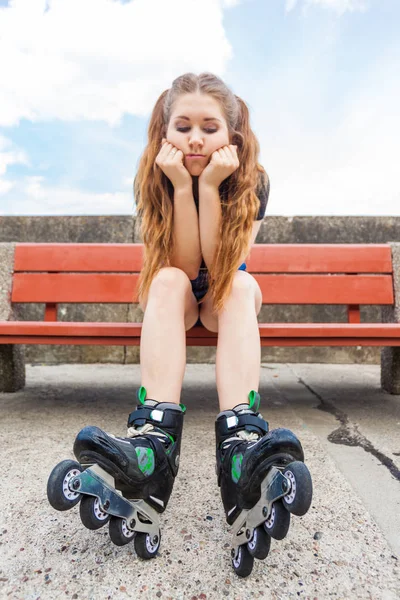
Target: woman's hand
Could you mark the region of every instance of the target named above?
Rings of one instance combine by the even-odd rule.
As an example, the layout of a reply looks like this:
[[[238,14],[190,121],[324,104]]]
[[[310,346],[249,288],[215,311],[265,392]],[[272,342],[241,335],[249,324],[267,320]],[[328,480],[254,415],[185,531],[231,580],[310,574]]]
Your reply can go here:
[[[186,168],[183,163],[184,156],[182,151],[176,148],[163,137],[162,143],[162,147],[154,162],[162,169],[162,170],[171,182],[175,190],[178,188],[187,187],[192,188],[192,178],[189,172]]]
[[[240,163],[237,154],[237,146],[233,145],[226,145],[214,152],[209,163],[199,177],[199,184],[201,183],[217,187],[239,167]]]

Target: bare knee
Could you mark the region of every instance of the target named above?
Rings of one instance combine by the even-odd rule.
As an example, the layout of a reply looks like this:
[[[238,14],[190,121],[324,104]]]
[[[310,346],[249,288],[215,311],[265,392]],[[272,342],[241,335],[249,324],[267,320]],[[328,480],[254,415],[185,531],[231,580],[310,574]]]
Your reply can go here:
[[[165,293],[166,289],[170,293],[176,291],[183,292],[190,284],[189,278],[184,271],[176,267],[163,267],[154,278],[149,289],[157,293]]]
[[[184,297],[186,288],[191,286],[190,280],[186,273],[180,269],[175,267],[164,267],[154,276],[149,289],[148,297],[145,302],[139,303],[143,311],[145,310],[149,297],[165,300],[166,298],[173,297]]]
[[[231,296],[238,297],[242,297],[250,294],[254,294],[254,282],[252,276],[247,273],[243,271],[238,271],[235,275],[233,279],[231,292]]]
[[[231,291],[226,300],[224,308],[221,312],[223,313],[227,310],[231,310],[233,309],[241,311],[253,301],[256,306],[256,294],[259,290],[258,285],[252,275],[242,271],[237,271],[233,279]]]

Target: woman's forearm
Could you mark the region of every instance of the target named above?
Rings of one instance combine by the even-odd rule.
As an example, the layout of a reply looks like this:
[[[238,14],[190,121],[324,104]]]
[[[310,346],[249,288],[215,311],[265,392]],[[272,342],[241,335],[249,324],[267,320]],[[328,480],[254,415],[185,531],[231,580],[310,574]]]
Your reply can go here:
[[[199,182],[199,218],[200,238],[201,252],[209,271],[219,242],[221,216],[222,214],[218,187]]]
[[[195,279],[198,274],[201,261],[200,235],[199,232],[199,220],[193,196],[193,190],[190,188],[177,188],[174,192],[174,207],[173,224],[174,246],[174,253],[171,259],[170,264],[181,269],[187,274],[190,279]]]

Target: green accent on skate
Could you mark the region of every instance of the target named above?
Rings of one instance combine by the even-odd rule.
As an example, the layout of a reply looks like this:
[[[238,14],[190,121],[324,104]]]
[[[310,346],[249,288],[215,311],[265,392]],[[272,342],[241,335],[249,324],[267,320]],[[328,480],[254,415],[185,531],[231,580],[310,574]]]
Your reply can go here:
[[[142,404],[144,404],[146,399],[147,393],[147,391],[145,387],[144,386],[140,386],[140,387],[137,391],[137,397],[138,401]],[[183,404],[179,404],[179,405],[183,412],[184,414],[186,411],[186,406]]]
[[[142,473],[149,477],[154,471],[155,466],[154,453],[152,449],[148,448],[140,447],[136,447],[135,450],[138,460],[138,466]]]
[[[231,472],[232,479],[236,484],[239,480],[241,475],[241,467],[243,459],[243,454],[236,454],[232,459]]]
[[[254,390],[252,390],[249,394],[248,399],[249,397],[249,408],[257,412],[259,411],[260,401],[260,394]]]
[[[147,394],[147,391],[145,387],[143,386],[141,386],[137,392],[137,398],[142,405],[143,403],[144,405]]]
[[[164,434],[168,436],[172,443],[176,442],[175,441],[175,440],[172,435],[171,435],[168,433],[164,431]]]

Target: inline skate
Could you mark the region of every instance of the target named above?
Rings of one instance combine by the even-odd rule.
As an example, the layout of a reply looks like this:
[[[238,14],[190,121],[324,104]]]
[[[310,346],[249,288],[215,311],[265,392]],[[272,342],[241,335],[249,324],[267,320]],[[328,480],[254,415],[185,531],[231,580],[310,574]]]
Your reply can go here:
[[[310,507],[312,498],[312,482],[310,473],[304,462],[304,453],[300,442],[293,432],[287,429],[280,428],[269,431],[268,424],[259,412],[260,395],[252,390],[249,395],[249,404],[239,404],[231,410],[222,411],[216,418],[216,470],[227,521],[232,526],[233,540],[231,555],[233,568],[238,576],[246,577],[252,572],[254,557],[263,561],[268,555],[272,538],[280,540],[286,536],[290,523],[290,515],[304,515]]]
[[[89,529],[95,530],[109,523],[109,534],[113,543],[120,546],[133,541],[136,552],[140,558],[147,559],[155,557],[159,549],[161,537],[159,516],[166,508],[178,470],[181,439],[185,406],[146,399],[146,390],[142,385],[137,392],[138,406],[129,416],[127,437],[123,438],[112,435],[94,426],[86,426],[78,433],[72,450],[78,461],[65,460],[54,467],[48,479],[47,496],[52,507],[61,511],[68,510],[80,502],[80,515],[83,525]]]

